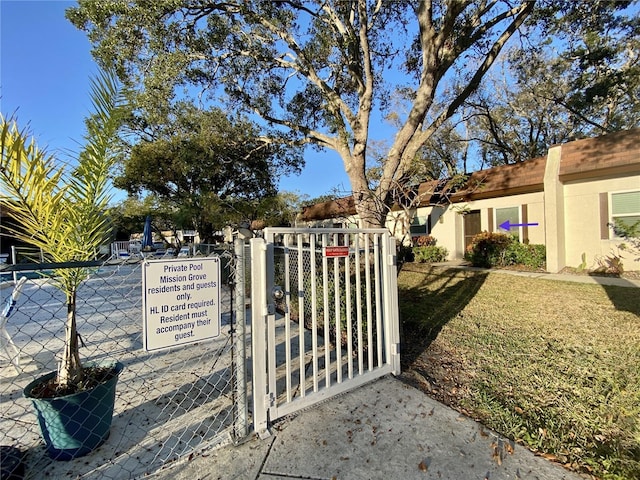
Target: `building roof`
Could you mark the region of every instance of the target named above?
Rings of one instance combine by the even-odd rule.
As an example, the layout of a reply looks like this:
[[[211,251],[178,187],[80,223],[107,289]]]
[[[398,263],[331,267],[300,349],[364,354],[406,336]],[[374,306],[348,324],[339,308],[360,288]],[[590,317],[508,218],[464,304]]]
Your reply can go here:
[[[351,196],[323,202],[309,206],[303,208],[301,218],[304,221],[321,220],[329,218],[334,218],[347,217],[356,213],[354,200],[352,196]]]
[[[559,176],[562,182],[607,176],[640,173],[640,127],[631,130],[621,131],[598,137],[575,141],[561,145],[561,160]]]
[[[535,192],[543,190],[544,174],[546,162],[546,157],[540,157],[528,161],[510,165],[501,166],[474,172],[468,175],[462,185],[456,187],[456,181],[451,186],[451,180],[443,181],[431,181],[421,184],[418,191],[421,197],[420,206],[425,206],[452,202],[456,203],[487,198],[492,198],[518,194]]]

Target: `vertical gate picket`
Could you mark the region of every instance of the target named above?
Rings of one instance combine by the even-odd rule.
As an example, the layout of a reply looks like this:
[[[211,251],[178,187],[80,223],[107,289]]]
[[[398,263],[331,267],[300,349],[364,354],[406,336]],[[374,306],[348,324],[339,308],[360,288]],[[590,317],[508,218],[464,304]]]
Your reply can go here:
[[[381,302],[381,282],[380,267],[381,269],[380,260],[380,247],[379,236],[374,236],[374,253],[375,287],[376,315],[376,327],[377,341],[378,363],[379,366],[383,364],[383,343],[382,326],[382,308],[380,308]]]
[[[304,367],[305,363],[304,359],[305,355],[304,327],[305,309],[304,275],[303,248],[303,237],[299,235],[297,239],[298,291],[298,297],[299,315],[298,319],[299,353],[299,393],[302,398],[306,395],[305,370]]]
[[[316,235],[310,235],[310,250],[309,254],[310,260],[310,271],[311,303],[311,316],[312,320],[311,325],[312,347],[312,368],[313,378],[312,382],[313,386],[313,392],[318,392],[318,343],[317,339],[318,335],[317,312],[317,304],[315,300],[317,296],[316,267]],[[300,324],[305,324],[301,320]]]
[[[347,342],[348,377],[349,379],[353,379],[353,330],[351,286],[350,256],[344,258],[345,270],[344,275],[346,299],[346,320]],[[344,235],[344,242],[347,247],[350,247],[349,235]]]
[[[365,235],[364,253],[365,255],[365,270],[366,274],[365,278],[366,284],[366,308],[367,330],[367,342],[368,348],[367,352],[368,370],[372,371],[374,366],[373,363],[373,326],[372,324],[373,320],[372,316],[371,279],[371,267],[370,256],[369,235]]]
[[[342,319],[340,305],[340,286],[339,263],[339,258],[333,258],[334,282],[334,306],[335,312],[336,334],[335,344],[336,348],[337,370],[337,382],[338,384],[342,383],[343,364],[342,351]],[[338,241],[339,237],[337,233],[333,235],[334,245],[338,245]]]
[[[291,302],[291,291],[290,258],[289,243],[290,235],[284,235],[284,271],[285,293],[285,305],[284,309],[285,313],[285,364],[285,376],[286,374],[285,383],[287,403],[292,401],[292,385],[291,378],[292,374],[291,361],[291,344],[290,340],[291,336],[290,317],[290,310],[288,306]]]
[[[330,342],[330,316],[329,303],[328,260],[324,254],[322,259],[323,299],[324,325],[323,341],[325,364],[325,387],[328,388],[331,384],[331,371]],[[322,238],[322,247],[326,249],[329,241],[329,237],[327,233],[323,233]]]

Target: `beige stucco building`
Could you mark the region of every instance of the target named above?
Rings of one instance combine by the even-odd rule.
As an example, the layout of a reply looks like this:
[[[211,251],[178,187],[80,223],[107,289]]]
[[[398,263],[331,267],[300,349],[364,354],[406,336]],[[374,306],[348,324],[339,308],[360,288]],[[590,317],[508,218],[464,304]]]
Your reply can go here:
[[[568,266],[579,266],[585,257],[588,268],[595,266],[598,259],[611,253],[621,242],[608,225],[617,218],[630,222],[640,220],[640,128],[589,139],[579,140],[551,147],[546,156],[513,165],[497,167],[472,173],[461,190],[450,189],[445,181],[426,182],[419,186],[417,208],[407,209],[395,208],[389,213],[387,225],[397,238],[409,241],[412,236],[429,234],[437,239],[438,244],[447,248],[450,259],[462,258],[466,246],[474,235],[483,231],[503,233],[506,220],[511,225],[510,232],[517,235],[521,242],[546,245],[548,271],[557,272]],[[359,226],[352,198],[348,197],[307,207],[299,217],[299,223],[309,226]],[[625,258],[625,267],[630,270],[640,269],[639,264]]]

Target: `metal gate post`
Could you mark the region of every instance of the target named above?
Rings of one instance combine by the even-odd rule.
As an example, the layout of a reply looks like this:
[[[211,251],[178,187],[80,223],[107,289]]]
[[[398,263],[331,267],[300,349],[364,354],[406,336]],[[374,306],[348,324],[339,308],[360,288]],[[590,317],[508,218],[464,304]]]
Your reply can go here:
[[[268,413],[267,390],[267,370],[266,319],[268,314],[266,292],[266,245],[264,239],[253,237],[250,241],[251,251],[251,300],[252,322],[251,335],[252,339],[253,385],[253,416],[254,430],[260,437],[267,431]]]
[[[386,233],[383,237],[383,250],[384,266],[383,271],[384,283],[386,290],[384,294],[385,324],[386,329],[385,334],[387,341],[388,362],[391,366],[393,375],[398,375],[401,373],[400,350],[399,323],[399,316],[397,286],[397,257],[396,242],[395,238]]]
[[[275,330],[275,320],[276,308],[274,295],[275,279],[274,238],[274,236],[269,229],[265,229],[264,236],[266,243],[264,257],[265,274],[263,288],[266,305],[266,310],[267,346],[266,350],[267,358],[267,367],[266,371],[268,376],[267,393],[265,400],[266,408],[269,409],[274,406],[273,396],[276,391],[276,362],[275,347],[276,343]]]
[[[245,268],[245,254],[244,256],[245,244],[244,239],[236,238],[234,242],[235,272],[234,282],[235,310],[235,324],[236,334],[234,347],[237,355],[236,368],[236,418],[234,424],[235,439],[240,439],[245,438],[248,434],[247,382],[246,377],[246,308],[245,289],[246,285]]]

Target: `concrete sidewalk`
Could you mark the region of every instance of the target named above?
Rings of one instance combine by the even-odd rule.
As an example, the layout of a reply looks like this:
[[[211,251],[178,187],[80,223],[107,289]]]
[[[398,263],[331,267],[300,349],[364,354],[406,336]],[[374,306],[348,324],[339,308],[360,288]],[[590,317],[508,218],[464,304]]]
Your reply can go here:
[[[640,280],[635,279],[611,276],[604,276],[588,274],[576,274],[535,272],[501,269],[495,269],[475,267],[471,266],[466,261],[457,260],[445,262],[433,263],[430,265],[434,267],[461,269],[472,271],[503,274],[540,279],[591,284],[597,284],[605,286],[616,286],[636,288],[640,288]]]
[[[509,479],[576,480],[582,477],[532,453],[523,447],[516,445],[395,378],[388,376],[321,404],[275,424],[271,430],[272,435],[264,440],[253,438],[240,446],[228,446],[200,453],[145,478],[169,480],[190,480],[237,479],[241,480],[330,479],[374,479],[505,480]]]

